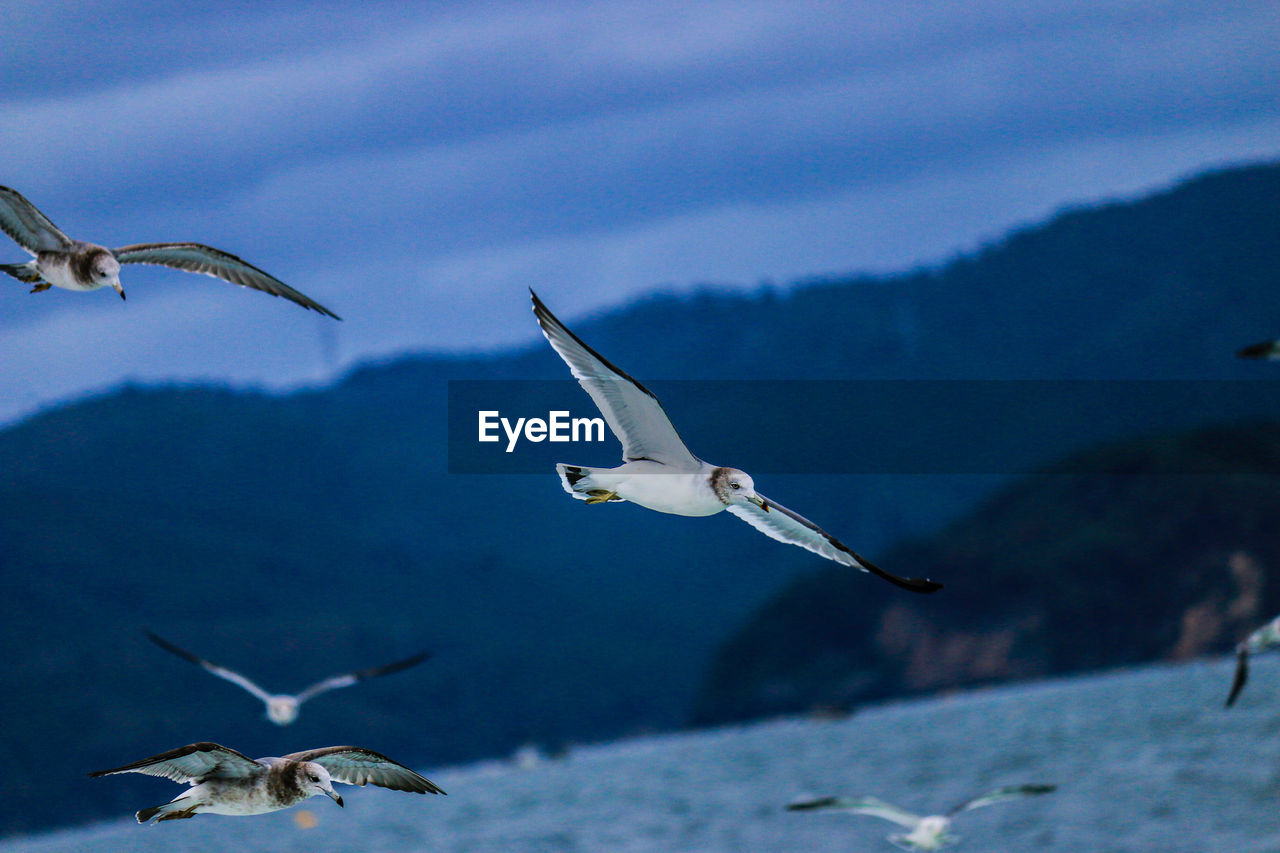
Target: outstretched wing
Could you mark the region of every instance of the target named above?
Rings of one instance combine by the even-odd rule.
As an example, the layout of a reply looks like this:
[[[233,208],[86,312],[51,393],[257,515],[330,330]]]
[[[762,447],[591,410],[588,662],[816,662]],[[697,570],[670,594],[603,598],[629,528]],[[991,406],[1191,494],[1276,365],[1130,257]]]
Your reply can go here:
[[[204,659],[161,638],[150,631],[145,631],[148,638],[162,648],[192,663],[197,664],[218,677],[225,679],[241,687],[262,701],[267,702],[271,699],[271,695],[244,676],[234,671],[218,665]]]
[[[306,308],[337,319],[342,319],[323,306],[262,270],[229,253],[197,243],[152,243],[132,245],[113,250],[113,254],[121,264],[141,264],[158,265],[207,275],[287,299]]]
[[[833,561],[874,574],[902,588],[919,593],[931,593],[942,588],[942,584],[923,578],[904,578],[882,569],[853,551],[809,520],[761,495],[768,510],[752,504],[729,504],[727,510],[774,539],[802,547]]]
[[[641,384],[589,347],[550,312],[531,289],[534,312],[545,337],[570,368],[573,375],[599,408],[606,422],[621,444],[625,462],[645,459],[684,468],[696,468],[700,462],[686,447],[655,395]]]
[[[352,746],[335,746],[294,753],[284,757],[290,760],[314,762],[324,767],[335,781],[356,785],[372,784],[389,789],[425,794],[446,794],[443,790],[429,780],[412,770],[374,751]]]
[[[430,658],[430,653],[424,652],[403,660],[377,667],[369,668],[331,677],[308,687],[296,696],[299,704],[319,694],[330,690],[354,685],[360,681],[401,671],[417,665]]]
[[[948,812],[948,817],[960,812],[991,805],[1006,800],[1045,794],[1052,792],[1056,789],[1057,785],[1033,784],[1000,787],[958,805]]]
[[[138,773],[170,779],[176,782],[196,784],[210,778],[245,778],[261,772],[265,766],[232,749],[210,742],[201,742],[181,747],[117,768],[90,773],[91,778],[121,773]]]
[[[34,256],[40,251],[66,250],[74,242],[22,195],[11,188],[0,186],[0,228],[26,251]]]
[[[1237,663],[1233,680],[1228,697],[1225,704],[1225,708],[1230,708],[1235,702],[1248,680],[1249,658],[1249,650],[1242,645],[1237,652]]]
[[[814,811],[821,810],[842,811],[871,816],[887,820],[909,829],[913,829],[919,824],[921,817],[878,799],[870,797],[853,799],[849,798],[826,797],[817,799],[798,801],[787,806],[787,810],[800,811]]]

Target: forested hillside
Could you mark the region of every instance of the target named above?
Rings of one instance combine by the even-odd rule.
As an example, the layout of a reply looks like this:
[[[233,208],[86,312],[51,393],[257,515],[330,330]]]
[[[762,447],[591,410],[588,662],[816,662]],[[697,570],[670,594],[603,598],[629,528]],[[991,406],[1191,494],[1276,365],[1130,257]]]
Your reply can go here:
[[[564,366],[538,338],[531,315],[528,348],[486,356],[418,356],[361,368],[329,388],[277,396],[213,388],[128,388],[43,413],[0,433],[0,670],[8,784],[0,811],[0,828],[8,831],[128,809],[128,786],[103,786],[82,773],[196,740],[216,740],[260,756],[322,743],[357,742],[415,764],[508,753],[522,742],[595,739],[685,723],[713,651],[771,596],[798,577],[825,583],[834,575],[817,557],[766,539],[734,518],[685,519],[620,505],[587,507],[566,497],[554,475],[450,475],[446,468],[446,380],[567,377]],[[1264,378],[1271,366],[1232,359],[1239,346],[1280,334],[1280,166],[1260,166],[1210,174],[1145,199],[1068,213],[943,267],[876,279],[824,280],[746,295],[655,296],[600,318],[580,318],[551,291],[540,294],[577,332],[665,398],[663,379]],[[821,498],[831,479],[800,475],[759,477],[762,492],[802,511],[881,564],[905,575],[935,574],[948,589],[922,600],[865,576],[847,576],[849,608],[826,607],[876,669],[862,695],[931,689],[949,680],[907,676],[933,622],[1001,631],[1005,613],[1032,613],[1042,575],[1022,572],[1019,551],[998,564],[977,551],[968,563],[920,545],[887,550],[900,537],[927,534],[990,490],[990,479],[883,475],[857,478],[834,501]],[[144,627],[280,690],[430,648],[436,656],[418,669],[317,699],[288,730],[266,724],[251,697],[146,643]],[[676,394],[667,403],[683,435],[700,456],[745,468],[785,436],[753,432],[746,416],[731,431]],[[1168,650],[1176,625],[1136,651],[1117,643],[1082,644],[1079,658],[1059,661],[1047,635],[1007,626],[1043,646],[1015,674],[1112,663]],[[714,689],[733,697],[735,677],[804,674],[800,657],[753,661],[754,639],[727,645]],[[1035,545],[1066,548],[1090,530],[1035,516]],[[1022,450],[1050,459],[1079,448],[1066,436],[1024,435]],[[618,453],[613,443],[574,449],[573,463],[611,464]],[[1148,599],[1129,585],[1114,617],[1130,626]],[[1166,430],[1214,421],[1214,411],[1190,410],[1151,426]],[[864,423],[877,414],[832,399],[831,420]],[[701,720],[737,713],[738,703],[704,695]],[[1225,541],[1202,553],[1209,574],[1238,548]],[[1111,579],[1112,567],[1082,560],[1054,565]],[[1158,566],[1170,551],[1134,554],[1133,565]],[[1198,587],[1171,601],[1195,602],[1219,587]],[[85,807],[73,818],[64,809],[69,792]],[[1268,554],[1240,544],[1265,569]],[[1093,496],[1102,511],[1116,495]]]

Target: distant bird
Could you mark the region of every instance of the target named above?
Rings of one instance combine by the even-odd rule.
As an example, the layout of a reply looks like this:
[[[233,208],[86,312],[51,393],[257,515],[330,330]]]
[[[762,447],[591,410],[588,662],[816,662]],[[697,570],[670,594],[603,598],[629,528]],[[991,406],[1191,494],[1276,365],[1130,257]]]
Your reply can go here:
[[[1256,630],[1236,647],[1237,664],[1233,681],[1225,706],[1230,709],[1247,682],[1250,655],[1262,652],[1280,646],[1280,615]]]
[[[397,672],[414,666],[428,659],[431,653],[424,652],[393,663],[334,676],[312,685],[296,695],[268,693],[246,677],[232,670],[217,665],[171,643],[147,630],[146,635],[160,647],[241,687],[265,703],[267,718],[279,725],[291,724],[297,718],[299,706],[304,702],[326,691],[353,685],[360,681]]]
[[[193,786],[167,804],[138,811],[135,818],[140,822],[188,819],[201,812],[237,816],[261,814],[288,808],[314,796],[326,795],[343,807],[343,798],[333,790],[333,782],[364,786],[369,783],[389,789],[424,794],[446,794],[442,789],[418,773],[374,751],[352,746],[328,747],[254,760],[230,748],[209,742],[186,745],[115,769],[92,772],[91,778],[122,773],[137,773],[166,778]]]
[[[953,819],[961,812],[978,808],[1006,800],[1049,793],[1055,790],[1057,786],[1032,784],[1000,787],[960,804],[941,815],[919,816],[875,798],[848,799],[831,797],[797,802],[787,806],[788,810],[798,811],[821,810],[844,811],[881,818],[911,830],[905,834],[888,835],[888,840],[902,849],[936,850],[958,841],[960,837],[948,834]]]
[[[336,319],[342,319],[317,302],[236,256],[202,244],[185,242],[136,244],[114,249],[70,239],[21,194],[11,188],[0,186],[0,228],[34,258],[22,264],[0,264],[0,271],[34,286],[30,293],[42,292],[54,286],[75,291],[90,291],[105,287],[112,287],[123,299],[125,295],[119,277],[121,264],[149,264],[200,273],[287,299],[307,308]]]
[[[710,516],[726,509],[773,539],[807,549],[828,559],[876,575],[900,587],[924,594],[941,589],[941,584],[925,578],[904,578],[879,568],[805,518],[756,492],[752,478],[740,469],[714,466],[697,458],[686,447],[654,394],[583,342],[551,313],[537,295],[531,291],[534,311],[544,335],[603,414],[605,421],[622,445],[624,465],[609,469],[556,464],[564,489],[575,498],[594,504],[626,500],[656,511],[687,516]]]

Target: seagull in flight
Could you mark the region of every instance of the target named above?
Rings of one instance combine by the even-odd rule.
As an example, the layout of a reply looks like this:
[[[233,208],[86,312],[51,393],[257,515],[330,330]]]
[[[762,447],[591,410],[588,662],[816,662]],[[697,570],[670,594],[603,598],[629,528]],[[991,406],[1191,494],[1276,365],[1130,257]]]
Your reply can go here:
[[[917,815],[873,797],[854,799],[831,797],[795,802],[786,807],[793,811],[815,811],[819,810],[842,811],[876,817],[895,823],[909,830],[906,834],[888,835],[888,840],[900,849],[917,850],[937,850],[959,840],[959,836],[948,834],[952,822],[959,813],[1011,799],[1050,793],[1056,789],[1056,785],[1039,785],[1031,784],[1000,787],[959,804],[944,814],[924,816]]]
[[[330,310],[260,269],[229,253],[201,244],[188,242],[135,244],[115,249],[71,239],[16,190],[0,185],[0,228],[34,258],[21,264],[0,264],[0,271],[33,286],[31,293],[46,291],[54,286],[74,291],[90,291],[111,286],[124,300],[125,294],[118,275],[123,264],[158,265],[207,275],[286,299],[335,319],[342,319]]]
[[[211,673],[239,686],[265,703],[267,718],[281,726],[290,724],[297,718],[299,707],[303,702],[329,690],[350,686],[367,679],[389,674],[410,668],[428,659],[430,655],[427,651],[393,663],[330,677],[312,685],[296,695],[284,694],[270,694],[241,674],[213,663],[167,641],[152,632],[146,631],[148,638],[162,648],[192,663],[199,665]]]
[[[232,749],[207,741],[184,746],[117,768],[89,773],[93,778],[122,773],[142,773],[193,786],[164,805],[139,810],[136,814],[137,823],[187,819],[201,813],[239,816],[261,814],[288,808],[314,796],[325,795],[343,807],[343,798],[333,789],[334,782],[363,786],[370,783],[388,789],[423,794],[446,794],[437,785],[414,771],[377,752],[353,746],[336,746],[309,750],[278,757],[252,759]]]
[[[735,468],[714,466],[693,455],[683,442],[654,394],[582,341],[550,312],[537,295],[531,291],[534,313],[547,340],[598,407],[609,427],[622,445],[624,464],[615,468],[593,468],[561,464],[556,465],[563,487],[571,495],[590,504],[627,500],[656,511],[687,516],[708,516],[727,510],[771,538],[806,549],[835,562],[876,575],[906,590],[931,594],[943,585],[925,578],[905,578],[886,571],[860,555],[804,517],[758,493],[749,474]]]
[[[1233,682],[1224,707],[1230,708],[1235,702],[1248,680],[1249,656],[1280,646],[1280,615],[1276,618],[1256,630],[1236,647],[1237,663]]]

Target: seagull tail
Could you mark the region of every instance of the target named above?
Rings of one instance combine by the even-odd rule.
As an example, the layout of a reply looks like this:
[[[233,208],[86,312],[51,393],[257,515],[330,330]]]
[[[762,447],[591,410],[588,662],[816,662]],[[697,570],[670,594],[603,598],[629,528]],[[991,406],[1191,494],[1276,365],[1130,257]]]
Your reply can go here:
[[[157,822],[168,820],[177,820],[191,818],[196,814],[196,807],[185,801],[186,797],[182,797],[159,806],[139,810],[136,814],[138,824],[145,824],[155,818]]]
[[[556,468],[561,480],[562,485],[567,493],[580,500],[587,500],[589,491],[596,487],[591,485],[590,477],[593,469],[577,466],[567,465],[563,463],[557,463]]]
[[[0,264],[0,272],[7,274],[25,283],[35,283],[40,281],[42,276],[31,262],[17,264]]]

